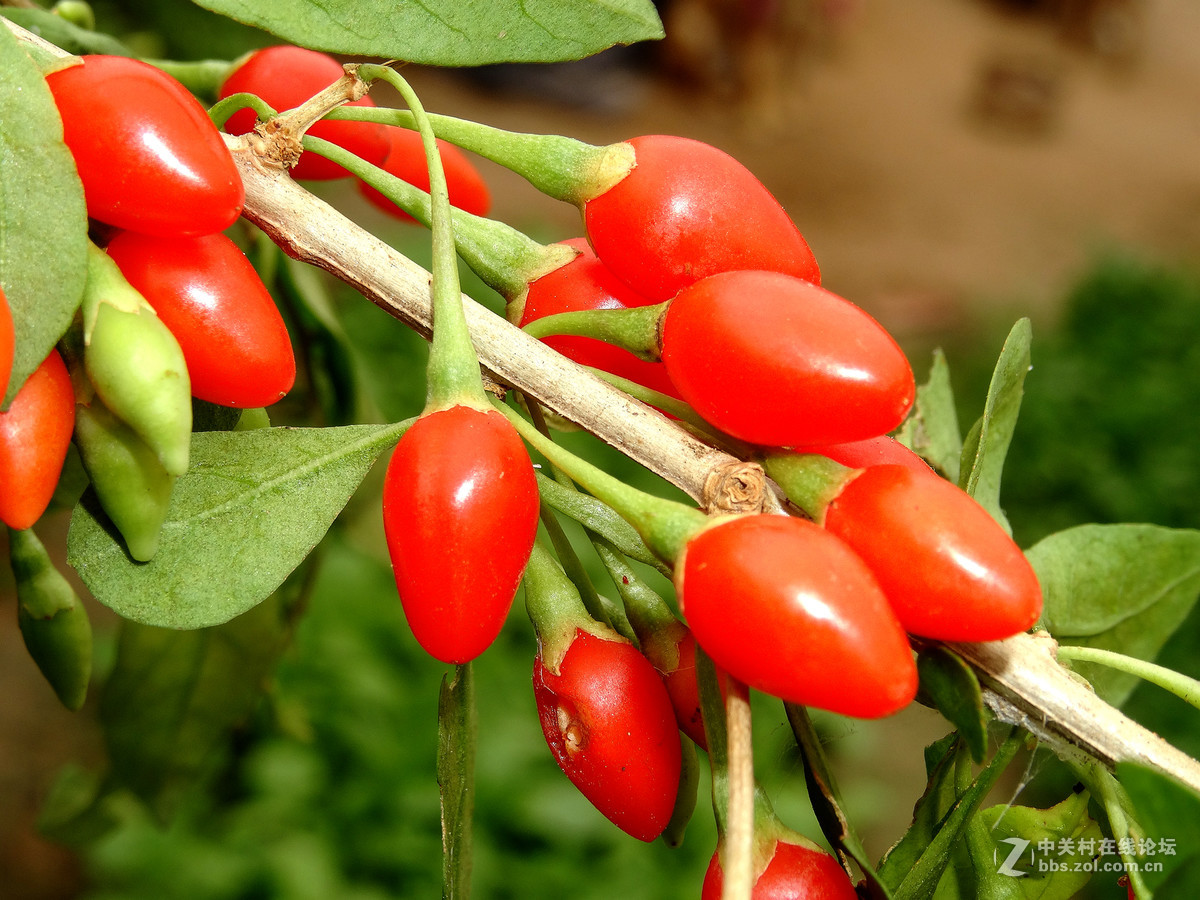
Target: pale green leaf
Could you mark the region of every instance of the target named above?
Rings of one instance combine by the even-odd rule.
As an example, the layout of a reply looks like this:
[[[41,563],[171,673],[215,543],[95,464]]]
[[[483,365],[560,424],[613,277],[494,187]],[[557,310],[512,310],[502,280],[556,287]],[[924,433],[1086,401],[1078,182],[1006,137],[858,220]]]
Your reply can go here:
[[[963,447],[959,485],[988,511],[1006,530],[1011,531],[1000,504],[1000,485],[1003,466],[1019,414],[1025,379],[1030,369],[1031,324],[1028,319],[1020,319],[1012,328],[1005,342],[993,373],[983,413],[971,429]]]
[[[1200,594],[1200,531],[1141,524],[1092,525],[1068,529],[1043,539],[1027,552],[1044,591],[1042,623],[1060,642],[1109,650],[1152,661],[1172,634],[1182,625]],[[1138,682],[1134,676],[1080,661],[1072,666],[1091,683],[1101,697],[1117,706],[1123,703]]]
[[[289,42],[329,52],[358,56],[372,56],[430,65],[465,66],[504,62],[548,62],[583,58],[612,46],[663,37],[662,26],[651,0],[492,0],[471,4],[458,0],[219,0],[195,0],[199,6],[273,33]]]
[[[100,510],[82,505],[73,514],[68,541],[69,560],[96,598],[121,616],[146,624],[190,630],[223,623],[248,610],[272,594],[319,542],[383,450],[394,444],[406,426],[402,425],[363,425],[321,429],[268,428],[242,432],[212,432],[193,435],[191,469],[177,481],[158,551],[149,563],[134,563]]]
[[[14,364],[7,397],[0,399],[0,408],[5,408],[30,373],[42,362],[68,327],[82,295],[86,272],[87,218],[82,189],[73,160],[62,140],[62,123],[43,74],[7,26],[0,24],[0,281],[13,315],[16,343]]]

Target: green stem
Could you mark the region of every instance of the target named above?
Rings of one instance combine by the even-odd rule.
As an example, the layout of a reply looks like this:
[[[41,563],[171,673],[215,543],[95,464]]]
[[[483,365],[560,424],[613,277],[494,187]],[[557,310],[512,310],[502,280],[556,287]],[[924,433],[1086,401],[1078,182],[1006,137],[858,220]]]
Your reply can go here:
[[[561,244],[542,245],[507,224],[453,208],[451,212],[456,251],[466,264],[489,286],[509,301],[521,296],[532,281],[574,260],[578,252]],[[431,202],[429,194],[337,145],[307,134],[303,139],[304,148],[336,162],[383,195],[399,208],[428,228],[431,221]]]
[[[587,611],[577,589],[548,548],[543,535],[539,534],[535,542],[524,575],[526,610],[537,634],[543,662],[551,671],[557,672],[562,659],[578,631],[615,637],[611,629],[595,621]]]
[[[684,504],[647,494],[628,485],[568,451],[546,438],[530,423],[505,404],[494,400],[493,405],[511,421],[523,438],[551,462],[565,471],[577,482],[615,510],[634,526],[653,553],[666,563],[673,564],[682,552],[688,540],[715,521],[703,513]]]
[[[518,173],[541,192],[555,199],[581,206],[588,200],[600,195],[625,177],[635,163],[633,147],[625,142],[603,146],[590,145],[567,137],[511,132],[467,120],[433,114],[430,118],[439,137]],[[413,129],[416,119],[391,110],[361,107],[348,107],[336,111],[330,118],[384,123]]]
[[[223,128],[231,116],[242,109],[249,108],[254,110],[258,119],[264,122],[277,116],[278,112],[255,95],[251,93],[242,92],[233,94],[217,102],[209,108],[208,113],[209,117],[218,128]]]
[[[583,336],[603,341],[625,349],[641,359],[653,362],[660,361],[662,352],[661,327],[670,300],[660,304],[622,309],[602,309],[567,312],[542,317],[524,326],[523,330],[531,336],[540,339],[555,336]]]
[[[473,669],[469,662],[456,667],[454,678],[444,677],[440,688],[437,773],[441,796],[443,858],[443,900],[465,900],[469,897],[472,863],[472,832],[477,723]]]
[[[729,437],[713,430],[711,425],[701,418],[690,405],[676,397],[654,390],[638,383],[598,368],[583,366],[587,371],[632,397],[647,405],[652,406],[686,423],[694,428],[715,439],[729,442]]]
[[[537,477],[539,492],[543,500],[557,511],[575,520],[589,531],[602,536],[613,544],[621,554],[644,564],[654,567],[663,574],[669,577],[671,573],[669,568],[651,552],[635,529],[613,509],[595,497],[572,488],[568,489],[539,471]]]
[[[228,76],[233,66],[231,61],[214,59],[191,61],[183,61],[159,59],[144,59],[143,61],[167,73],[183,84],[190,92],[199,96],[215,98],[221,85]]]
[[[357,70],[360,77],[367,81],[377,78],[385,80],[399,92],[412,112],[422,140],[429,175],[431,206],[430,226],[433,248],[431,297],[433,325],[427,373],[428,390],[426,408],[427,413],[461,404],[487,409],[487,396],[483,388],[477,354],[471,341],[463,306],[448,188],[434,133],[419,99],[406,81],[394,70],[386,66],[364,65]]]
[[[589,614],[596,620],[611,627],[612,621],[593,583],[561,524],[548,504],[542,503],[541,519],[565,573],[575,585],[582,601]]]
[[[1133,675],[1168,691],[1193,706],[1200,709],[1200,681],[1156,664],[1115,652],[1096,648],[1060,644],[1057,651],[1057,657],[1062,660],[1092,663]]]

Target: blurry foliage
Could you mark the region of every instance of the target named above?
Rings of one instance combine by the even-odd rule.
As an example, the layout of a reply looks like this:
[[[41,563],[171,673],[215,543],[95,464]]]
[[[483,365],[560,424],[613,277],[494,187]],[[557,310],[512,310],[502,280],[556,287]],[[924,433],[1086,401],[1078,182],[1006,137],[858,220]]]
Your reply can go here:
[[[1116,256],[1099,261],[1069,295],[1058,327],[1034,335],[1033,362],[1013,449],[1004,471],[1003,506],[1023,547],[1067,526],[1086,523],[1145,522],[1174,527],[1200,527],[1200,413],[1200,272],[1180,267],[1165,267]]]

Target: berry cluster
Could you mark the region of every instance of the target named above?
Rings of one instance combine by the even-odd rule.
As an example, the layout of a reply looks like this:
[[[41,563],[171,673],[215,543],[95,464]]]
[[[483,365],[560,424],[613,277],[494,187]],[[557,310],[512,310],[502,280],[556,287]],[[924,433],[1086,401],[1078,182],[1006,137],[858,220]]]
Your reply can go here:
[[[250,261],[223,231],[240,218],[245,192],[231,153],[200,103],[175,79],[151,65],[125,57],[93,55],[47,74],[46,81],[62,119],[64,140],[77,166],[92,227],[87,279],[78,320],[60,343],[66,363],[56,348],[0,416],[0,475],[17,489],[4,491],[0,516],[13,529],[29,529],[50,503],[72,437],[101,506],[125,539],[130,556],[142,562],[154,557],[175,479],[187,470],[192,421],[192,398],[239,409],[266,407],[288,394],[297,372],[288,331],[272,298]]]

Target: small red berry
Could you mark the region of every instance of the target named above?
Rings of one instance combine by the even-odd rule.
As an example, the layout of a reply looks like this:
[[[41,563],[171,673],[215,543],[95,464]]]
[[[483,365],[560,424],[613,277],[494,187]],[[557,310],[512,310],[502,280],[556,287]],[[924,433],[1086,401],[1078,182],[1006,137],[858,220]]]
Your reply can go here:
[[[577,630],[555,673],[544,665],[540,652],[535,660],[533,676],[534,695],[544,736],[558,765],[578,789],[603,815],[631,836],[649,842],[660,835],[670,820],[678,790],[681,768],[681,746],[671,702],[656,670],[632,645],[622,639],[608,640]]]
[[[976,642],[1004,639],[1034,625],[1042,610],[1042,591],[1028,559],[996,521],[970,496],[950,482],[897,465],[871,466],[852,479],[824,511],[823,526],[846,542],[868,565],[907,632],[939,640]]]
[[[857,900],[857,895],[849,877],[832,856],[821,850],[779,840],[765,867],[757,876],[751,895],[752,900]],[[714,853],[704,879],[701,896],[702,900],[720,900],[724,885],[723,871],[718,853]]]
[[[473,215],[486,216],[491,207],[491,195],[487,183],[466,154],[454,145],[439,139],[437,144],[446,180],[451,205]],[[421,136],[418,132],[399,127],[388,127],[389,148],[381,169],[428,193],[430,187],[429,173]],[[363,196],[379,209],[403,221],[416,221],[380,192],[360,181],[358,187]]]
[[[245,193],[238,169],[220,134],[199,102],[177,80],[151,65],[132,58],[88,54],[81,64],[56,70],[46,77],[63,122],[64,140],[74,158],[83,186],[89,216],[118,227],[155,234],[196,235],[222,231],[240,217]]]
[[[751,172],[724,151],[693,139],[651,134],[630,139],[636,162],[624,179],[583,206],[587,235],[597,254],[619,278],[656,303],[670,299],[684,287],[707,276],[732,270],[753,269],[779,271],[819,284],[820,270],[804,237],[775,198]]]
[[[45,511],[53,496],[69,447],[74,424],[75,401],[70,377],[58,351],[54,349],[29,377],[5,412],[0,412],[0,521],[19,531],[32,527]]]

